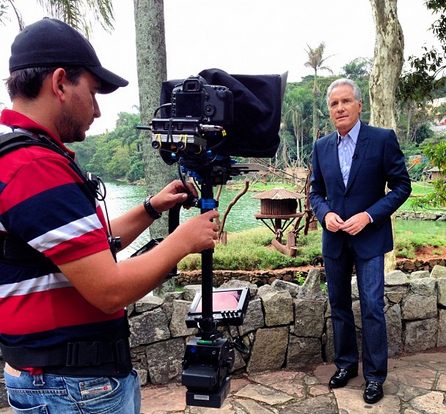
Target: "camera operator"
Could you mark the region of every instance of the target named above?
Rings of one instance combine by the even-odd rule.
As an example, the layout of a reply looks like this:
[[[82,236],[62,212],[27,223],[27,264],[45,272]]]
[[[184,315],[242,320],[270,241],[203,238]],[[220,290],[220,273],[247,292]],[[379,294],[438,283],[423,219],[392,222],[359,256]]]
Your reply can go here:
[[[214,211],[209,211],[184,222],[160,244],[145,254],[116,263],[109,242],[109,234],[120,236],[123,249],[164,212],[187,199],[186,190],[180,180],[172,182],[161,191],[121,217],[112,221],[109,230],[99,204],[91,194],[88,180],[80,175],[74,164],[74,154],[63,144],[84,140],[86,132],[93,121],[101,115],[96,98],[97,93],[107,94],[127,85],[127,81],[102,67],[91,44],[75,30],[61,21],[46,18],[27,27],[16,38],[11,48],[10,71],[7,87],[12,100],[12,110],[4,109],[0,118],[0,137],[14,130],[27,135],[31,133],[49,142],[56,150],[34,145],[18,149],[0,156],[0,310],[0,343],[5,363],[5,380],[10,402],[16,413],[37,409],[66,414],[91,413],[140,414],[140,388],[137,374],[131,365],[125,307],[142,297],[159,285],[172,268],[186,255],[213,248],[218,226],[211,221],[219,215]]]

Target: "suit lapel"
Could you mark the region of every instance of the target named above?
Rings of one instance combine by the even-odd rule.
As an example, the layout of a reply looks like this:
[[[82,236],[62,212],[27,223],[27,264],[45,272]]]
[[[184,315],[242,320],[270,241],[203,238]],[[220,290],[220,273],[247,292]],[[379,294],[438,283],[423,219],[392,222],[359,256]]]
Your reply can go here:
[[[343,190],[345,189],[340,166],[338,152],[338,133],[334,132],[329,138],[329,147],[328,156],[330,157],[329,161],[329,165],[333,165],[333,173],[335,174],[336,180],[340,186]]]
[[[368,129],[366,125],[361,122],[361,126],[359,132],[353,159],[345,192],[349,190],[353,183],[359,170],[362,163],[365,157],[366,153],[370,140],[370,139],[367,133]]]

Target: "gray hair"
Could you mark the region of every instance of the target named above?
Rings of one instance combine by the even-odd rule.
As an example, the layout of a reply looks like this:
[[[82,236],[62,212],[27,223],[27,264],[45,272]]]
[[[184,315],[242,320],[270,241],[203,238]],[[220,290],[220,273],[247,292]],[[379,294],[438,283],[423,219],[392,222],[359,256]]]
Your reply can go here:
[[[347,85],[351,87],[352,87],[354,95],[355,98],[358,102],[362,100],[362,95],[360,90],[358,86],[355,82],[350,79],[346,78],[341,78],[332,82],[329,86],[327,90],[327,104],[329,107],[329,101],[330,95],[333,89],[338,86],[343,85]]]

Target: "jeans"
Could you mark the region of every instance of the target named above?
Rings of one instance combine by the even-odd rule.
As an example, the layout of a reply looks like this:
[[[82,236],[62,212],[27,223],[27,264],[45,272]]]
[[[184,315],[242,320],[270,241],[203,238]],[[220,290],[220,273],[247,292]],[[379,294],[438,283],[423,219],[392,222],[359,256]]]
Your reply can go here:
[[[340,257],[336,259],[324,257],[324,265],[326,273],[328,291],[331,310],[335,352],[334,361],[338,368],[350,369],[354,370],[358,368],[359,353],[357,344],[355,323],[352,309],[351,288],[351,278],[354,264],[355,265],[360,299],[362,330],[362,352],[363,374],[366,381],[372,381],[384,382],[387,375],[387,363],[388,353],[386,324],[384,312],[384,256],[379,256],[369,259],[362,259],[358,257],[350,246],[346,245]]]
[[[5,371],[5,380],[10,404],[16,414],[140,414],[141,398],[139,379],[137,372],[133,369],[129,375],[123,378],[105,377],[68,377],[51,374],[31,375],[27,372],[19,371],[18,374],[12,375]]]

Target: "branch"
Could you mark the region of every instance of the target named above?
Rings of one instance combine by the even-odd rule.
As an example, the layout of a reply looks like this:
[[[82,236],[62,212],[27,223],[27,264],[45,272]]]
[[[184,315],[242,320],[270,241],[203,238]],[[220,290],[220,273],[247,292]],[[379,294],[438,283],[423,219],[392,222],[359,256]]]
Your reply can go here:
[[[232,208],[241,197],[248,191],[249,187],[249,180],[245,180],[245,186],[237,195],[228,205],[224,213],[219,230],[218,235],[219,240],[221,236],[223,232],[226,219],[229,213]]]

